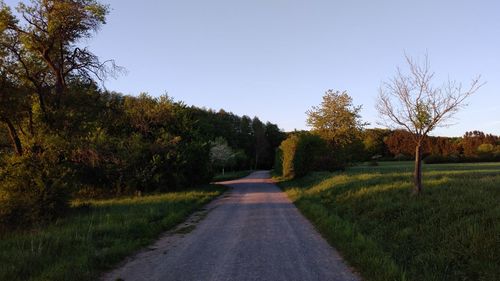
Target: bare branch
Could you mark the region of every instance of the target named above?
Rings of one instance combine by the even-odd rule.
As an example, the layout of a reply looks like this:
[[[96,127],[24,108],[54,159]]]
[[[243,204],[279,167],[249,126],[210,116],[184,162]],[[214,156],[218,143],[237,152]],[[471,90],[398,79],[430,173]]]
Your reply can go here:
[[[430,69],[430,64],[427,54],[422,63],[420,63],[407,55],[405,56],[409,71],[405,73],[399,68],[397,68],[396,75],[387,82],[383,83],[380,92],[377,105],[377,109],[382,117],[399,127],[407,130],[420,138],[424,137],[436,127],[447,126],[447,121],[451,119],[458,111],[466,105],[464,102],[470,96],[479,90],[484,84],[480,79],[480,76],[472,80],[469,88],[465,91],[461,84],[454,81],[450,80],[445,85],[435,88],[432,83],[435,74]]]

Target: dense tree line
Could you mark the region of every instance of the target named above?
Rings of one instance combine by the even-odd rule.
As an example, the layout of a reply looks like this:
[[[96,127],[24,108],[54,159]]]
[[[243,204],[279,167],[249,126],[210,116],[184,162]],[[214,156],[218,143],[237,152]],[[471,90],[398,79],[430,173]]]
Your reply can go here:
[[[309,110],[307,123],[312,127],[311,131],[291,132],[286,140],[282,142],[277,151],[274,169],[276,173],[285,177],[300,177],[312,171],[324,171],[341,170],[350,165],[369,160],[373,164],[377,164],[377,160],[414,160],[415,154],[415,135],[407,130],[393,130],[377,128],[368,129],[359,114],[361,107],[353,105],[352,98],[345,92],[328,90],[323,97],[323,102]],[[464,136],[455,138],[426,136],[420,140],[420,152],[427,163],[465,162],[500,161],[500,137],[478,131],[466,132]]]
[[[222,138],[238,155],[232,165],[233,169],[270,168],[273,163],[275,149],[283,139],[283,134],[275,124],[261,122],[258,118],[241,117],[222,110],[218,112],[186,105],[165,95],[157,98],[145,94],[135,97],[102,90],[99,85],[106,76],[116,74],[119,69],[111,62],[103,62],[86,48],[79,47],[80,40],[91,37],[104,23],[109,8],[93,0],[35,0],[25,4],[21,3],[17,8],[19,19],[14,15],[9,7],[0,2],[0,225],[17,225],[28,224],[55,217],[63,213],[71,197],[129,194],[187,188],[211,181],[216,165],[210,155],[214,139]]]
[[[468,162],[491,161],[500,161],[500,136],[490,134],[486,134],[480,131],[467,132],[461,137],[449,137],[429,136],[424,139],[422,145],[422,153],[427,162]],[[392,131],[386,130],[372,141],[372,137],[377,134],[375,132],[381,132],[381,129],[368,129],[365,133],[365,148],[371,157],[377,155],[382,157],[387,160],[395,159],[413,159],[414,155],[414,143],[411,136],[408,132],[401,130]]]

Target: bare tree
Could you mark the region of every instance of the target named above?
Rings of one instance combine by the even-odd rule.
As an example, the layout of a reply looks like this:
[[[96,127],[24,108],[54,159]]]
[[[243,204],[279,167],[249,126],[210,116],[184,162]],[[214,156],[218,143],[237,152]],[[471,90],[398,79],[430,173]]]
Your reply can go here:
[[[449,121],[458,111],[466,105],[464,101],[478,90],[484,83],[480,82],[480,76],[472,80],[470,86],[464,90],[461,83],[451,80],[438,87],[432,85],[434,74],[431,70],[427,54],[421,63],[406,55],[409,71],[405,73],[398,67],[396,75],[381,86],[376,107],[383,120],[382,123],[390,127],[403,128],[412,134],[415,145],[414,194],[419,194],[422,190],[422,142],[433,129],[450,125]]]

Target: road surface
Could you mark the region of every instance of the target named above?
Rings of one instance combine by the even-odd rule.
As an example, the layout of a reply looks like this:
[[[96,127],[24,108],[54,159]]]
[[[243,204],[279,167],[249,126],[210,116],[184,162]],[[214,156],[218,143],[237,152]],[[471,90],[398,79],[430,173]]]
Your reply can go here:
[[[102,280],[123,280],[127,281],[146,280],[274,280],[295,280],[299,281],[316,280],[360,280],[344,263],[338,253],[323,239],[309,222],[305,219],[282,191],[272,183],[268,172],[260,171],[242,179],[222,183],[231,187],[230,191],[209,205],[210,210],[204,219],[187,229],[195,228],[189,233],[177,234],[172,233],[160,239],[155,245],[131,258],[119,268],[105,275]]]

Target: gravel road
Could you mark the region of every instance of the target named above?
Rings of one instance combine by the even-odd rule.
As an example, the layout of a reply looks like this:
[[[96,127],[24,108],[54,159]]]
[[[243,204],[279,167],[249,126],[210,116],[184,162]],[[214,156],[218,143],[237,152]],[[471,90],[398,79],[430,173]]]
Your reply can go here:
[[[343,262],[338,253],[323,239],[309,222],[305,219],[282,191],[272,183],[268,172],[260,171],[242,179],[222,183],[231,187],[230,191],[209,205],[208,215],[196,224],[191,232],[182,234],[173,232],[164,236],[148,249],[132,257],[119,268],[103,276],[103,280],[123,280],[127,281],[146,280],[293,280],[299,281],[314,280],[360,280]]]

